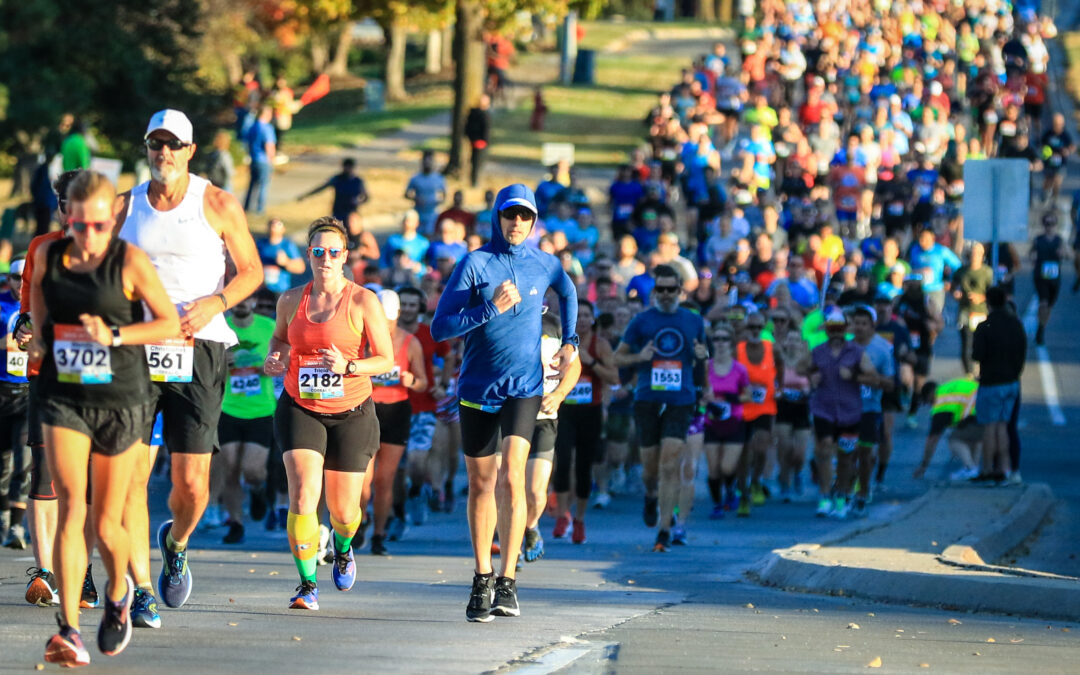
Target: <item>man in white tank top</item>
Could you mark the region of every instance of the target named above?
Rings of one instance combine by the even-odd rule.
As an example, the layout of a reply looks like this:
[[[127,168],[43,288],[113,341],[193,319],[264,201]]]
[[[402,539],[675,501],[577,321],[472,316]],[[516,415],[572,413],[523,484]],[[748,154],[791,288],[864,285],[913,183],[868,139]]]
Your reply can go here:
[[[189,163],[195,152],[192,124],[184,113],[166,108],[152,116],[145,137],[152,179],[117,197],[116,211],[118,236],[139,246],[149,255],[168,294],[180,312],[182,335],[166,344],[151,346],[146,350],[159,411],[163,415],[165,443],[171,453],[172,490],[168,501],[173,517],[159,528],[157,540],[165,565],[157,581],[159,593],[169,607],[181,607],[190,596],[192,581],[186,558],[186,545],[208,503],[210,458],[215,447],[226,373],[225,350],[237,341],[222,313],[254,292],[262,282],[262,268],[242,208],[232,195],[187,172]],[[138,588],[132,610],[134,626],[160,627],[149,572],[149,522],[146,486],[155,459],[148,451],[141,456],[133,479],[124,520],[132,542],[131,571]],[[226,284],[226,253],[230,257],[237,274]]]

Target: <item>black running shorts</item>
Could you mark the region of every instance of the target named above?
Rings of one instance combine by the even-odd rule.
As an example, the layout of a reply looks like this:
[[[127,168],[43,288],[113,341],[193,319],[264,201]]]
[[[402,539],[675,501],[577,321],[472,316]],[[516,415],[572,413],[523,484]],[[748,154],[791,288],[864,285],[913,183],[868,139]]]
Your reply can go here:
[[[463,450],[466,457],[478,458],[489,457],[495,454],[500,445],[500,432],[503,439],[512,435],[531,441],[541,403],[541,396],[522,399],[509,398],[505,400],[500,410],[493,412],[484,411],[465,405],[459,405],[460,422]]]
[[[409,439],[412,412],[411,403],[407,400],[391,403],[375,403],[375,409],[380,425],[380,442],[385,444],[406,446]]]
[[[226,370],[226,348],[223,343],[196,339],[194,346],[194,357],[192,381],[185,383],[152,383],[151,392],[157,411],[162,413],[164,422],[163,435],[165,444],[171,454],[209,454],[219,449],[218,427],[225,390]],[[150,443],[154,418],[151,414],[145,429],[144,442]]]
[[[314,412],[301,407],[286,393],[282,393],[275,412],[274,427],[277,441],[285,453],[298,449],[313,450],[324,456],[324,470],[357,473],[365,472],[370,461],[379,448],[379,423],[375,413],[375,403],[369,398],[356,408],[341,413],[325,414]]]

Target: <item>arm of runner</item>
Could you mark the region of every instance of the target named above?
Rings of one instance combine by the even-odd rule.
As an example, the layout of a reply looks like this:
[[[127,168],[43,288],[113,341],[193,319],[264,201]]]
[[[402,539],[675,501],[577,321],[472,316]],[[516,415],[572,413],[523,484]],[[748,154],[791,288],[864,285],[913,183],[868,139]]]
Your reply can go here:
[[[412,339],[408,348],[409,368],[408,372],[401,373],[401,384],[411,391],[421,392],[426,391],[428,387],[428,383],[426,379],[423,350],[418,339]]]
[[[134,299],[143,301],[150,310],[154,317],[151,321],[135,323],[118,329],[123,344],[138,345],[178,336],[180,332],[179,316],[175,307],[169,298],[148,256],[141,249],[129,244],[126,249],[123,273],[123,281],[126,294]],[[90,326],[84,315],[79,318],[93,337],[103,345],[111,345],[113,337],[111,329],[100,317],[94,316]]]
[[[468,257],[456,266],[440,298],[430,326],[433,339],[440,341],[463,336],[498,315],[500,311],[492,300],[485,299],[477,306],[467,309],[469,301],[474,292],[473,274]]]
[[[34,255],[33,275],[29,282],[31,286],[30,299],[30,305],[31,321],[34,326],[43,326],[48,319],[48,314],[42,293],[41,284],[44,274],[48,246],[39,246]],[[35,330],[34,334],[29,343],[27,349],[29,358],[35,362],[44,357],[44,344],[39,330]]]
[[[255,244],[247,225],[245,214],[236,198],[219,188],[209,187],[204,198],[204,211],[211,226],[220,233],[236,269],[236,274],[220,292],[194,300],[183,306],[184,315],[181,319],[182,332],[187,335],[193,335],[209,324],[213,317],[225,311],[241,300],[246,298],[256,291],[263,281],[263,272]]]
[[[267,357],[264,361],[263,369],[265,374],[271,377],[283,375],[287,370],[287,365],[290,359],[291,347],[288,341],[288,325],[294,316],[299,304],[300,292],[295,289],[284,292],[277,301],[275,328],[269,343]]]
[[[596,346],[597,356],[592,365],[593,370],[606,384],[619,384],[619,379],[618,370],[614,364],[614,354],[609,342],[605,339],[597,339]]]
[[[560,313],[562,324],[562,345],[557,355],[556,367],[560,373],[565,375],[571,362],[575,359],[579,341],[576,328],[578,309],[577,291],[573,282],[560,264],[555,264],[553,279],[551,286],[559,296]]]
[[[554,414],[570,392],[576,385],[580,376],[581,368],[580,359],[576,359],[570,363],[565,375],[561,376],[560,384],[552,392],[543,396],[541,404],[541,412],[545,414]],[[558,374],[553,377],[559,377]]]

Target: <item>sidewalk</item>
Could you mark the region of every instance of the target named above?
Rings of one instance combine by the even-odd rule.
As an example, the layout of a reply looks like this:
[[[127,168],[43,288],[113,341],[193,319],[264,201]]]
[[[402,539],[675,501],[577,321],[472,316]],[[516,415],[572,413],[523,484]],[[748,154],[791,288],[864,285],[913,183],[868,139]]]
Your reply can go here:
[[[860,523],[820,541],[774,551],[747,572],[752,578],[766,585],[792,590],[970,611],[982,611],[1051,618],[1080,619],[1080,579],[991,564],[1024,542],[1040,526],[1053,503],[1053,495],[1046,485],[1036,484],[1021,487],[989,488],[962,486],[935,488],[907,506],[893,519],[882,522]]]

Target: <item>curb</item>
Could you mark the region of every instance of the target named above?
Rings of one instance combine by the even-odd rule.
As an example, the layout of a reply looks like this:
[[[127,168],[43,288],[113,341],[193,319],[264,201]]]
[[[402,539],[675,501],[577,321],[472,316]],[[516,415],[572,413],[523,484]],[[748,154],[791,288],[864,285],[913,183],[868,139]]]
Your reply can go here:
[[[1043,521],[1054,502],[1053,494],[1047,484],[1033,484],[1026,487],[1022,496],[1006,513],[977,532],[966,536],[956,543],[947,547],[939,557],[944,562],[952,564],[970,564],[986,566],[987,562],[997,560],[1022,543]]]
[[[882,602],[899,603],[968,611],[979,611],[1057,619],[1080,620],[1080,583],[1067,578],[1031,574],[1006,578],[979,574],[978,570],[1002,572],[1007,570],[963,562],[962,567],[973,568],[970,574],[938,574],[848,566],[837,562],[811,559],[810,554],[826,545],[841,543],[857,534],[900,522],[916,514],[941,489],[933,489],[909,505],[890,522],[844,529],[817,543],[802,544],[772,552],[746,571],[746,575],[757,583],[786,590],[841,596],[854,596]],[[991,553],[1012,542],[1021,543],[1039,525],[1053,501],[1047,485],[1030,485],[1012,508],[986,528],[963,539],[964,545],[955,544],[948,548]],[[998,527],[1012,528],[1012,532],[1004,533]]]

